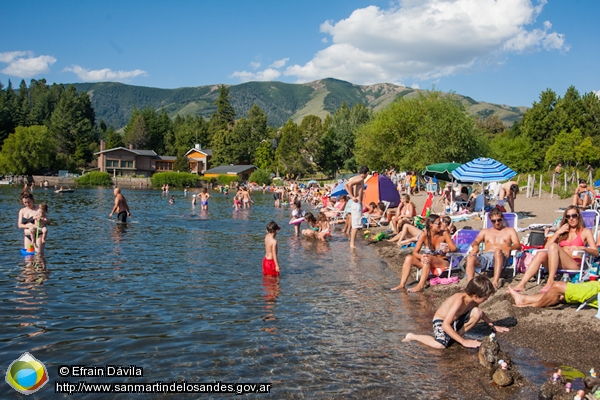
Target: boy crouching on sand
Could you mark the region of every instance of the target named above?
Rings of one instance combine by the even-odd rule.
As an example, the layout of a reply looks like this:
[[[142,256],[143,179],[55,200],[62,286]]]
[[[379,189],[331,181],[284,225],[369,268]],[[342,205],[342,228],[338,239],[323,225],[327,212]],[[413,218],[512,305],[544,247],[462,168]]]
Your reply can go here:
[[[474,327],[480,319],[486,323],[496,332],[508,332],[508,328],[497,326],[484,314],[478,306],[488,299],[495,291],[491,282],[487,277],[480,275],[472,279],[467,285],[464,292],[457,293],[445,300],[435,314],[433,320],[433,337],[426,335],[407,334],[403,342],[417,341],[434,348],[441,349],[447,348],[455,341],[468,348],[478,348],[481,343],[476,340],[463,339],[462,335]]]
[[[267,225],[266,230],[265,241],[265,254],[262,265],[263,269],[263,275],[277,276],[280,275],[280,268],[277,257],[277,243],[276,236],[280,228],[274,221],[270,221]]]

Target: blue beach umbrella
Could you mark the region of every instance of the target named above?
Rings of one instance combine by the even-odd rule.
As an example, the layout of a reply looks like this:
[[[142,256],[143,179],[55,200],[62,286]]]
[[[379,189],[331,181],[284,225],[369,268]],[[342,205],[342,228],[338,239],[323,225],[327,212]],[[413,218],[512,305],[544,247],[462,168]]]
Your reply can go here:
[[[462,165],[453,171],[452,174],[457,180],[464,182],[486,182],[505,181],[515,176],[516,172],[500,162],[490,158],[477,158]]]
[[[343,195],[347,195],[348,194],[345,188],[344,187],[345,182],[343,182],[334,187],[331,193],[331,196],[336,197]]]

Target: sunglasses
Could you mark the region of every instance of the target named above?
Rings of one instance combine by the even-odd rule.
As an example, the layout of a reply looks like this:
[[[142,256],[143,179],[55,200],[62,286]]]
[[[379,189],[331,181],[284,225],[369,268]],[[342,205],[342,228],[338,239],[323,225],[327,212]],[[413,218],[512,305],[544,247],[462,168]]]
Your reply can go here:
[[[436,223],[432,223],[432,225],[441,226],[442,222],[438,222]]]
[[[578,219],[579,217],[579,215],[577,214],[569,214],[565,215],[565,218],[568,219]]]
[[[497,219],[491,219],[491,222],[494,223],[502,222],[504,220],[501,218]]]

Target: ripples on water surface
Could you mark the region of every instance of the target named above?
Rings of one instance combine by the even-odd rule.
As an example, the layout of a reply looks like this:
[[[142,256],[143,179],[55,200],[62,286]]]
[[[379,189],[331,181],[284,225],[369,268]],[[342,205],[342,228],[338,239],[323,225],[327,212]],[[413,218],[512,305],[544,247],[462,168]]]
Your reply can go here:
[[[136,365],[144,368],[144,378],[117,378],[114,382],[147,382],[181,380],[192,382],[272,382],[274,397],[317,397],[462,398],[455,382],[443,379],[445,355],[416,346],[402,346],[400,340],[408,331],[429,332],[431,315],[424,296],[399,295],[388,290],[398,279],[368,246],[350,253],[348,241],[338,230],[329,244],[293,237],[289,209],[274,209],[269,195],[253,194],[256,203],[251,210],[233,211],[230,198],[213,192],[208,213],[191,207],[191,197],[175,191],[176,205],[170,205],[158,191],[124,190],[134,216],[125,227],[108,218],[114,200],[111,189],[82,189],[60,195],[48,190],[35,189],[36,203],[47,202],[51,221],[44,270],[19,255],[23,237],[15,222],[20,206],[17,189],[1,188],[0,193],[1,230],[0,275],[1,320],[0,325],[0,364],[4,368],[27,350],[46,365],[52,382],[57,379],[57,367],[62,364],[99,365]],[[281,279],[263,278],[261,271],[265,225],[272,218],[284,227],[278,236]],[[53,391],[49,384],[33,397],[49,397]],[[112,381],[106,378],[85,378],[91,382]],[[476,353],[469,354],[474,364]]]

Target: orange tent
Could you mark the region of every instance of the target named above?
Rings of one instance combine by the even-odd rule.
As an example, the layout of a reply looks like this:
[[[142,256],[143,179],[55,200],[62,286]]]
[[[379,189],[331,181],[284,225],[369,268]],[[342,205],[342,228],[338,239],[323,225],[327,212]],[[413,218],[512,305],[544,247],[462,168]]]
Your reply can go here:
[[[363,194],[363,205],[366,206],[372,202],[377,204],[381,201],[389,201],[392,208],[398,206],[400,202],[400,197],[396,188],[392,181],[386,176],[375,173],[365,181],[366,187]]]

